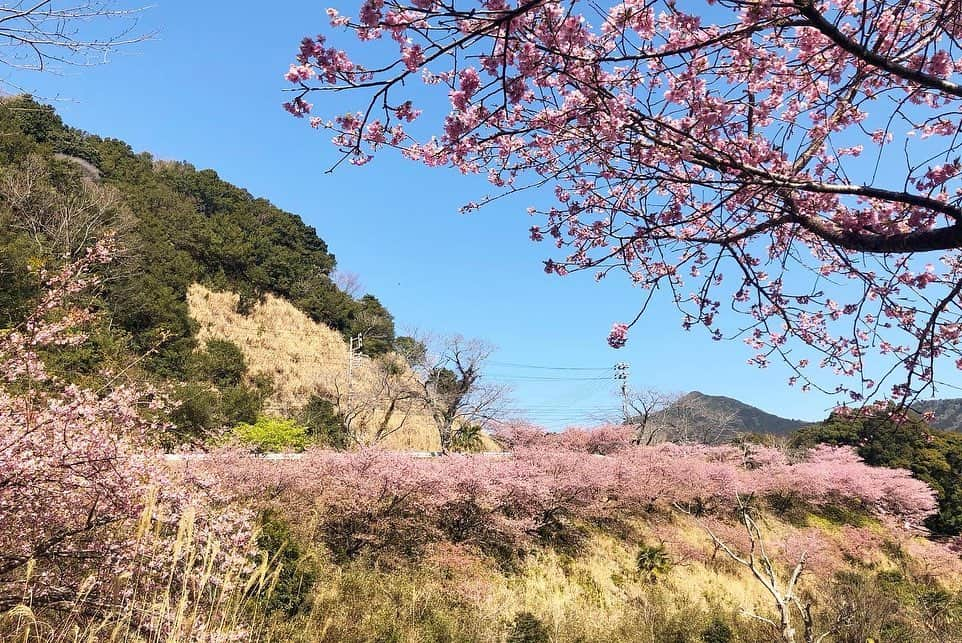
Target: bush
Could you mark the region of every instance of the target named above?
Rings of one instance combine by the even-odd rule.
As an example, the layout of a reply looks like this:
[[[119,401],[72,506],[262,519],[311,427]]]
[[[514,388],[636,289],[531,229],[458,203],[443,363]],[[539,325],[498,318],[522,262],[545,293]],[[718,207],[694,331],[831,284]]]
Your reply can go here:
[[[208,339],[204,350],[195,354],[193,358],[194,369],[199,378],[209,381],[220,387],[231,387],[239,384],[247,369],[245,357],[241,349],[233,342],[221,339]]]
[[[454,452],[474,453],[482,451],[484,446],[483,439],[483,432],[480,426],[472,424],[467,424],[457,428],[453,433],[451,441],[451,447]]]
[[[663,544],[655,545],[648,545],[642,544],[639,549],[636,559],[636,564],[639,571],[649,580],[654,580],[670,571],[672,564],[671,558]]]
[[[719,616],[714,616],[706,628],[701,632],[700,638],[703,643],[730,643],[733,639],[733,633],[731,627],[723,620]]]
[[[217,433],[224,427],[255,423],[262,409],[266,394],[263,389],[241,384],[230,386],[220,390],[207,384],[194,382],[183,385],[177,390],[174,397],[179,401],[170,415],[170,419],[176,426],[174,433],[175,441],[202,441]]]
[[[299,420],[307,429],[310,436],[318,443],[339,450],[347,449],[351,444],[350,436],[343,418],[337,411],[334,405],[331,401],[313,394],[299,413]]]
[[[189,440],[193,438],[203,438],[212,433],[222,426],[222,421],[220,413],[220,399],[217,391],[205,385],[193,383],[179,387],[174,396],[178,403],[170,415],[170,419],[176,426],[175,434],[178,440]]]
[[[549,643],[551,639],[548,630],[538,617],[528,611],[518,612],[511,625],[507,639],[507,643]]]
[[[263,390],[242,384],[226,388],[220,391],[220,409],[226,425],[236,425],[242,423],[255,423],[262,410],[265,396]]]
[[[303,451],[308,442],[307,429],[299,425],[293,420],[267,416],[260,416],[254,424],[241,424],[234,428],[234,434],[242,441],[250,445],[257,452],[262,453],[286,451]]]
[[[257,541],[258,547],[269,556],[269,568],[274,570],[269,591],[260,596],[261,607],[268,614],[279,612],[291,617],[307,608],[317,577],[317,570],[309,562],[290,529],[289,523],[272,510],[266,510],[261,513]]]

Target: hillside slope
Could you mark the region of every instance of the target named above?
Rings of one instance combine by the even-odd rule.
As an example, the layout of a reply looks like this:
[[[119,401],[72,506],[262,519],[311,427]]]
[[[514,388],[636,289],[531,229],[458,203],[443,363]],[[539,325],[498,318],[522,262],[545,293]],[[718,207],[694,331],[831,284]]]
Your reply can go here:
[[[239,297],[236,293],[212,291],[197,283],[188,289],[188,302],[191,316],[199,325],[198,340],[225,339],[233,342],[244,352],[250,376],[267,375],[275,386],[265,410],[283,415],[293,415],[313,394],[332,400],[348,389],[348,345],[336,330],[315,322],[288,302],[271,295],[252,305],[247,315],[236,312]],[[439,438],[432,419],[411,405],[395,412],[389,421],[391,434],[379,444],[389,449],[431,451],[439,450]],[[351,386],[359,399],[373,399],[380,366],[370,358],[361,356],[354,364]],[[369,436],[371,427],[384,419],[385,408],[375,408],[359,420]]]
[[[769,413],[733,398],[717,395],[708,395],[694,390],[676,401],[677,406],[686,406],[696,411],[689,414],[690,420],[695,425],[716,422],[721,417],[733,417],[731,430],[740,433],[758,433],[784,435],[810,423],[804,421],[785,418]]]
[[[948,399],[922,400],[912,404],[912,408],[920,413],[931,412],[935,415],[929,425],[938,429],[952,431],[962,431],[962,398],[950,398]]]
[[[339,289],[330,278],[337,262],[322,238],[298,217],[221,179],[213,169],[198,170],[188,163],[157,160],[147,153],[136,153],[125,142],[93,135],[65,125],[53,109],[24,96],[0,100],[0,215],[0,275],[28,274],[28,267],[55,262],[65,255],[77,255],[105,230],[115,231],[118,250],[102,299],[111,317],[112,328],[127,334],[135,354],[152,353],[144,365],[158,375],[184,377],[195,343],[186,301],[188,285],[195,283],[239,293],[238,307],[245,309],[267,292],[284,298],[315,321],[329,325],[348,337],[360,325],[377,327],[378,340],[365,343],[368,355],[389,351],[394,334],[392,315],[371,295],[356,300]],[[31,293],[30,283],[22,283],[0,295],[0,323],[14,319]],[[95,215],[74,205],[95,198]]]

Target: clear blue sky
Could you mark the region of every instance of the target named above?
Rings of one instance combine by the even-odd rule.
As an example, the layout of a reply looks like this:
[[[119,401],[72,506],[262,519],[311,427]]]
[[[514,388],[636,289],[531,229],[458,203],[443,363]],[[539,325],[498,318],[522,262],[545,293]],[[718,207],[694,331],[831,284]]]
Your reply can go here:
[[[104,66],[66,70],[59,76],[22,75],[10,78],[54,105],[69,124],[105,136],[123,139],[139,151],[216,170],[222,177],[304,218],[328,243],[342,269],[360,274],[364,285],[393,312],[399,332],[416,329],[484,338],[499,348],[489,372],[514,386],[515,407],[532,410],[531,418],[554,428],[593,417],[599,409],[616,408],[615,382],[592,380],[599,371],[543,370],[506,365],[519,364],[553,367],[609,367],[620,360],[630,362],[631,385],[678,392],[693,390],[735,397],[779,415],[807,419],[822,418],[833,403],[826,397],[788,388],[786,371],[779,363],[764,371],[745,365],[751,351],[739,342],[712,342],[705,333],[682,331],[678,313],[663,299],[632,331],[628,346],[616,352],[604,342],[612,322],[632,319],[644,293],[630,287],[620,275],[596,285],[589,273],[560,278],[544,275],[541,262],[551,249],[528,241],[524,197],[464,216],[456,208],[486,190],[484,182],[447,170],[431,170],[385,155],[363,169],[344,165],[332,175],[324,172],[337,158],[326,133],[316,133],[281,110],[283,78],[301,37],[325,29],[324,2],[289,2],[269,6],[259,2],[214,0],[201,2],[159,0],[140,18],[143,30],[158,32],[155,39],[119,54]],[[318,96],[315,112],[331,114]],[[558,377],[544,382],[524,378]]]

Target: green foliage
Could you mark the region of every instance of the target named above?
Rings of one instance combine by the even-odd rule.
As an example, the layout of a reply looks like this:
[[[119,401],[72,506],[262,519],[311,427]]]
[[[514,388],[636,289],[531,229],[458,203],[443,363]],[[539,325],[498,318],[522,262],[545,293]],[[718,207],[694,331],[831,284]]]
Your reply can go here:
[[[411,364],[417,364],[423,361],[427,353],[427,348],[424,343],[410,336],[400,336],[395,339],[394,346],[394,350],[403,357]]]
[[[375,296],[367,294],[356,302],[350,314],[348,333],[354,336],[359,335],[363,336],[362,352],[369,356],[375,356],[383,354],[391,350],[395,342],[393,317]]]
[[[472,424],[465,424],[455,429],[452,435],[451,442],[451,450],[458,452],[475,453],[483,450],[483,431],[480,426]]]
[[[852,446],[869,465],[908,469],[919,479],[930,485],[938,493],[939,512],[926,520],[926,526],[936,534],[956,535],[962,531],[962,434],[931,429],[918,417],[896,420],[884,413],[843,417],[833,413],[825,422],[801,429],[792,436],[792,445],[796,447],[808,447],[819,443]]]
[[[265,390],[241,384],[227,387],[220,390],[220,413],[223,418],[222,425],[229,426],[244,423],[254,423],[262,410],[266,394]]]
[[[265,394],[264,390],[243,384],[220,389],[204,383],[189,382],[179,386],[175,391],[174,398],[175,403],[170,418],[176,428],[173,433],[166,441],[171,444],[182,442],[193,443],[202,442],[219,433],[221,429],[241,423],[254,423],[262,411]]]
[[[669,572],[672,566],[672,561],[670,556],[663,544],[653,545],[647,545],[642,543],[639,548],[636,558],[637,569],[648,579],[653,581]]]
[[[188,383],[178,387],[173,397],[175,401],[174,408],[171,414],[171,420],[176,427],[175,436],[179,442],[190,442],[202,439],[210,435],[224,425],[220,411],[219,396],[217,390],[205,384]]]
[[[261,609],[268,614],[279,613],[291,617],[300,612],[306,611],[310,603],[311,594],[317,579],[317,571],[312,561],[304,552],[291,530],[290,524],[276,512],[271,510],[264,510],[260,515],[257,545],[268,557],[268,568],[272,570],[269,591],[258,594]]]
[[[11,327],[21,320],[28,310],[28,305],[38,294],[39,281],[36,272],[29,269],[37,263],[35,255],[37,249],[25,235],[14,233],[6,216],[0,210],[0,284],[0,328]]]
[[[714,616],[707,626],[702,631],[700,635],[700,640],[704,643],[729,643],[734,640],[733,631],[726,621],[718,616]]]
[[[247,368],[245,357],[241,349],[233,342],[221,339],[208,339],[204,350],[196,353],[193,357],[193,364],[196,375],[201,379],[207,380],[220,387],[236,386],[240,383]]]
[[[549,643],[551,639],[548,629],[537,616],[527,611],[523,611],[516,614],[509,629],[507,639],[507,643]]]
[[[133,214],[132,229],[125,234],[124,267],[105,283],[105,304],[116,327],[130,334],[134,354],[152,353],[144,365],[159,376],[183,378],[189,372],[194,347],[194,329],[185,304],[187,287],[194,282],[241,293],[242,302],[251,304],[268,291],[284,298],[314,319],[347,334],[364,331],[366,354],[375,355],[390,350],[394,339],[393,318],[375,297],[368,295],[356,301],[338,289],[329,277],[336,260],[314,230],[295,216],[226,182],[211,170],[199,170],[186,163],[158,162],[148,154],[137,154],[121,141],[94,136],[64,125],[53,109],[24,96],[0,100],[0,172],[23,162],[31,154],[38,155],[55,181],[77,182],[83,173],[74,162],[61,161],[56,155],[66,155],[95,165],[101,182],[119,191],[126,208]],[[0,205],[0,280],[5,284],[0,297],[0,327],[10,323],[35,288],[34,280],[22,270],[28,260],[43,253],[5,222],[6,208]]]
[[[235,436],[259,453],[266,453],[286,451],[303,451],[308,442],[307,429],[299,424],[294,420],[268,416],[260,416],[254,424],[240,423],[234,430]]]
[[[311,438],[321,445],[340,450],[346,449],[351,446],[351,439],[343,418],[337,411],[335,405],[329,400],[313,394],[299,413],[299,420],[306,427]]]

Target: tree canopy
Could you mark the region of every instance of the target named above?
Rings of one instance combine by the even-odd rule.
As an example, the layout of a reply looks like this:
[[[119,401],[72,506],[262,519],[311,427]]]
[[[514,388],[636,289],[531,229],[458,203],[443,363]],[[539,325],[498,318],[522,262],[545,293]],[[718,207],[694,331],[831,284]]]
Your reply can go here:
[[[362,44],[345,51],[342,37],[331,47],[323,35],[304,39],[286,77],[294,94],[284,107],[316,128],[332,130],[342,159],[361,166],[389,147],[415,162],[488,175],[492,192],[464,206],[469,211],[506,193],[531,189],[532,240],[550,240],[558,250],[544,263],[547,273],[593,270],[599,279],[620,270],[643,291],[641,313],[657,293],[679,308],[683,328],[703,327],[716,339],[741,337],[752,350],[750,362],[763,367],[779,357],[793,370],[789,383],[821,387],[858,401],[878,395],[906,397],[937,384],[936,363],[962,367],[962,261],[962,163],[959,159],[960,46],[962,19],[959,0],[824,0],[725,0],[681,5],[669,0],[630,0],[605,7],[582,0],[414,0],[365,0],[355,17],[328,10],[331,27],[355,36]],[[357,112],[316,116],[310,101],[318,91],[355,93]],[[635,321],[614,324],[608,343],[621,347]]]

